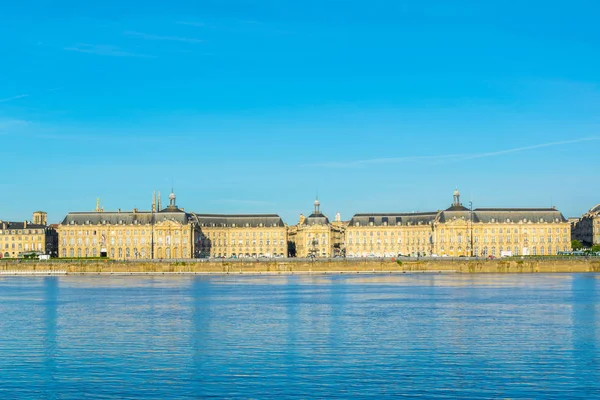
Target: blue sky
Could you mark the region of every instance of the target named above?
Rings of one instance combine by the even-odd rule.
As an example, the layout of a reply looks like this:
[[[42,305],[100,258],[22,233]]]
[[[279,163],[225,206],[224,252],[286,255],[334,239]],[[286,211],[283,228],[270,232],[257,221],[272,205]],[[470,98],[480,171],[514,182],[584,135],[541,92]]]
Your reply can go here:
[[[0,148],[0,219],[27,220],[35,209],[47,210],[51,222],[59,222],[67,212],[93,210],[97,196],[106,209],[150,208],[153,189],[163,192],[163,204],[174,181],[179,206],[198,212],[276,212],[292,225],[301,213],[309,214],[317,191],[324,211],[332,218],[339,211],[346,220],[355,212],[419,211],[443,209],[450,204],[455,186],[478,207],[528,207],[556,205],[567,216],[578,216],[600,201],[598,184],[600,133],[600,32],[596,26],[600,5],[593,1],[425,1],[421,2],[333,0],[77,1],[5,1],[0,7]]]

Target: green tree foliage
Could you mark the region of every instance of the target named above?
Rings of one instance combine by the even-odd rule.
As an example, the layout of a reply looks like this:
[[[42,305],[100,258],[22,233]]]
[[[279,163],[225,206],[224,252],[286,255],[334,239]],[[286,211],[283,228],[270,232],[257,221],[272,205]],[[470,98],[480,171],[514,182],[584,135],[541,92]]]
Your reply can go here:
[[[600,245],[598,244],[594,245],[593,245],[591,249],[594,253],[600,252]]]
[[[583,248],[583,244],[578,240],[573,240],[572,239],[571,246],[574,251],[578,251],[582,249]]]

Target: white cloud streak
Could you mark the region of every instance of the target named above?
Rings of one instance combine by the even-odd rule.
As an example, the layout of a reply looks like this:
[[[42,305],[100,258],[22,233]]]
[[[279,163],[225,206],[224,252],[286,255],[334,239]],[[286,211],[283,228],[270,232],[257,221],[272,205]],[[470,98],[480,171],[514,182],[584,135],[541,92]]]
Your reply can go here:
[[[163,36],[151,34],[144,33],[135,31],[125,31],[125,35],[129,36],[133,36],[148,40],[174,41],[189,43],[204,43],[205,41],[200,39],[184,37],[170,36]]]
[[[178,21],[177,24],[184,25],[192,26],[197,27],[205,27],[205,24],[201,22],[194,22],[182,21]]]
[[[78,44],[72,47],[63,48],[64,50],[69,51],[99,55],[103,56],[122,57],[132,57],[151,58],[155,58],[155,56],[128,52],[122,50],[117,47],[104,45],[99,45],[87,44]]]
[[[343,168],[352,168],[382,164],[392,164],[410,161],[433,161],[436,165],[446,163],[444,162],[464,161],[468,160],[499,156],[514,153],[537,149],[572,144],[595,141],[600,141],[600,136],[594,136],[569,140],[545,143],[497,151],[472,154],[456,154],[440,155],[418,156],[412,156],[389,158],[381,158],[334,162],[326,162],[301,165],[304,167],[320,167]]]
[[[10,101],[27,97],[29,97],[29,95],[27,94],[21,94],[19,95],[18,95],[2,99],[0,99],[0,102],[6,102]]]

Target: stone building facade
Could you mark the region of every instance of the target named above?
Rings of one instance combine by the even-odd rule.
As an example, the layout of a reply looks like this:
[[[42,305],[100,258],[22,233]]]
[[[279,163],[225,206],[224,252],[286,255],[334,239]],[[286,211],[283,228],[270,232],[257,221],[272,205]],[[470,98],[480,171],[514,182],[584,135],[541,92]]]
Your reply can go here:
[[[58,227],[59,257],[66,258],[108,257],[112,259],[126,260],[143,259],[184,259],[193,258],[199,255],[198,240],[201,234],[197,217],[192,213],[188,213],[177,207],[175,193],[169,195],[170,205],[161,210],[159,193],[158,205],[154,197],[151,211],[140,211],[136,209],[126,212],[119,210],[115,212],[105,212],[98,203],[94,212],[70,212]]]
[[[56,255],[57,233],[53,228],[47,225],[47,214],[41,210],[33,213],[32,221],[23,221],[19,222],[5,221],[0,220],[0,258],[20,258],[29,255]]]
[[[448,209],[434,212],[416,213],[356,214],[349,223],[346,233],[346,255],[350,257],[390,257],[399,255],[424,256],[491,256],[498,257],[502,255],[550,255],[570,250],[571,225],[560,212],[554,208],[480,208],[472,210],[463,206],[460,201],[460,194],[457,189],[454,194],[454,201]]]
[[[341,221],[337,217],[335,222],[330,222],[327,216],[321,212],[321,204],[317,197],[314,203],[314,209],[312,214],[307,217],[301,214],[298,225],[291,228],[289,232],[290,240],[295,248],[296,253],[296,257],[307,258],[305,257],[328,258],[343,255],[343,245],[345,238],[344,232],[346,224]]]
[[[589,247],[596,245],[600,245],[600,204],[593,207],[573,224],[572,239],[580,241],[584,246]]]
[[[281,257],[288,257],[288,243],[287,228],[280,216],[273,214],[196,214],[201,232],[199,239],[200,257],[234,258]]]

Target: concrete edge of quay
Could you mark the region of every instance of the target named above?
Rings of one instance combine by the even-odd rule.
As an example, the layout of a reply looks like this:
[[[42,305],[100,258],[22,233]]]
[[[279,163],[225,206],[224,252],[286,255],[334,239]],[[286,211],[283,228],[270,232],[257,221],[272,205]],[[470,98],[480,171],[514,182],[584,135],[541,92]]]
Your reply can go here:
[[[291,261],[283,259],[271,261],[230,262],[225,260],[215,262],[185,261],[166,262],[89,260],[83,261],[63,261],[59,260],[22,262],[14,261],[0,261],[0,276],[81,275],[234,275],[310,275],[341,274],[394,274],[417,273],[460,273],[464,274],[487,273],[589,273],[600,272],[600,259],[540,259],[530,260],[526,259],[488,260],[417,260],[403,261],[381,260],[305,261]]]

